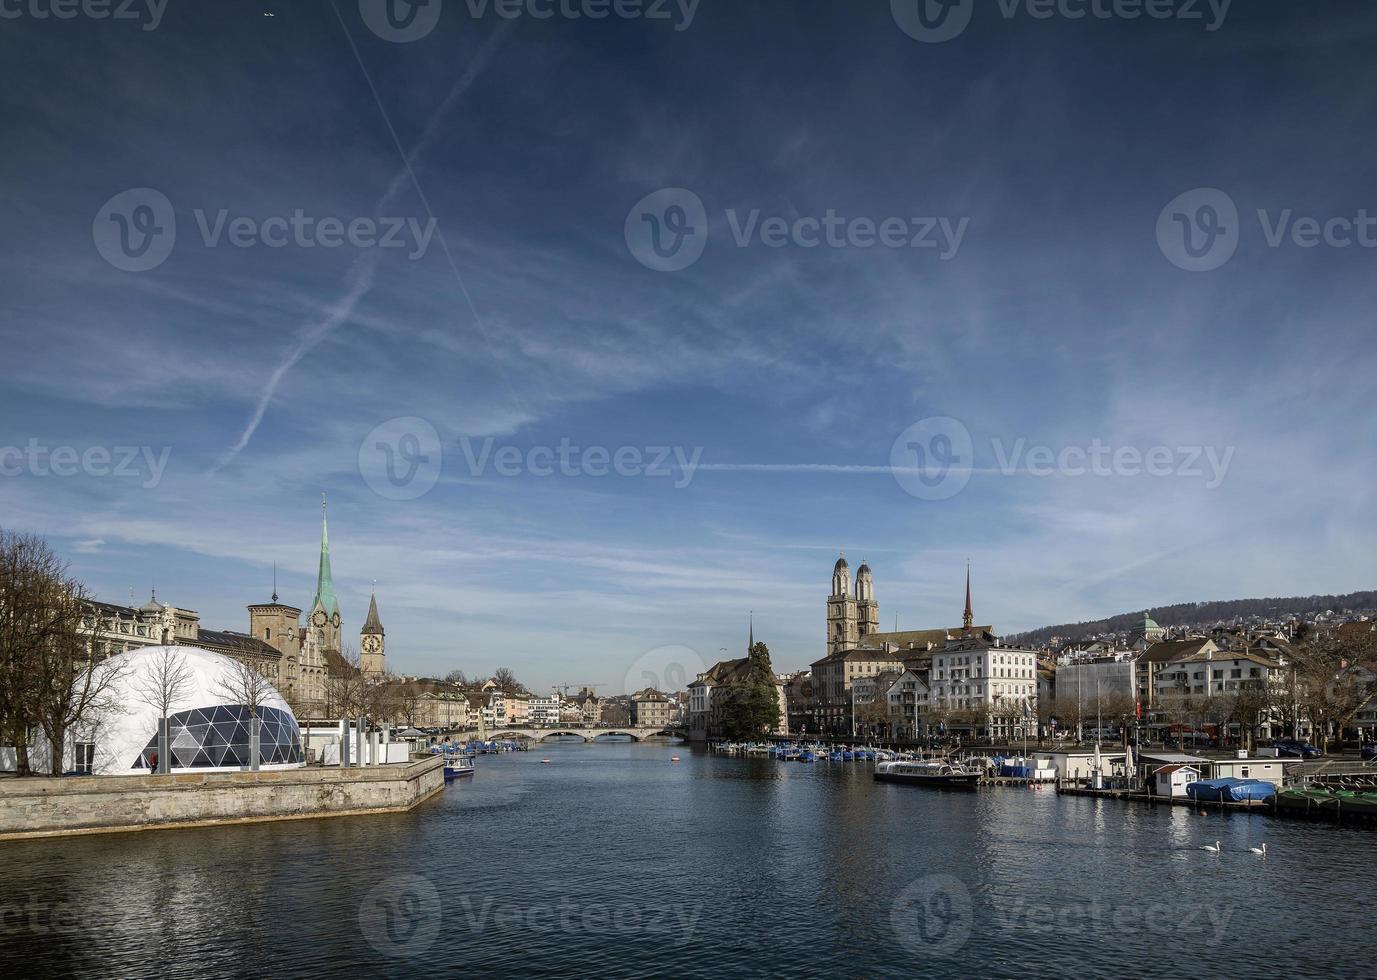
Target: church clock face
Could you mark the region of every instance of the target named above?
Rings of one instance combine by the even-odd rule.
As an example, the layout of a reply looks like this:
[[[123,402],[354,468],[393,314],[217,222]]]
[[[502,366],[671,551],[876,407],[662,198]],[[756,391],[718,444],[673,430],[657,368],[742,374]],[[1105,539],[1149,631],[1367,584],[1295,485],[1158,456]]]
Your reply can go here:
[[[318,628],[323,628],[327,622],[327,616],[323,610],[318,610],[313,614],[311,623]]]
[[[371,654],[376,652],[378,644],[376,637],[369,635],[364,637],[362,644],[363,650]]]
[[[332,616],[330,621],[332,626],[338,629],[341,623],[341,618],[337,610]]]

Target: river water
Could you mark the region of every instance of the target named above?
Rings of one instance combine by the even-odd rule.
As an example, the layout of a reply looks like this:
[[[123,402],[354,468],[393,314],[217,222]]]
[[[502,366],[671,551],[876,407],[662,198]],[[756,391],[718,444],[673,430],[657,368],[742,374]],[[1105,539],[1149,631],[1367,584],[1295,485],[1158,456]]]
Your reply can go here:
[[[0,844],[0,975],[9,977],[448,976],[1174,976],[1374,975],[1377,831],[1068,797],[1048,791],[993,789],[964,794],[874,783],[868,763],[808,764],[716,757],[665,744],[546,744],[532,752],[478,758],[478,773],[410,813]],[[1246,850],[1266,841],[1265,860]],[[1218,856],[1197,849],[1219,839]]]

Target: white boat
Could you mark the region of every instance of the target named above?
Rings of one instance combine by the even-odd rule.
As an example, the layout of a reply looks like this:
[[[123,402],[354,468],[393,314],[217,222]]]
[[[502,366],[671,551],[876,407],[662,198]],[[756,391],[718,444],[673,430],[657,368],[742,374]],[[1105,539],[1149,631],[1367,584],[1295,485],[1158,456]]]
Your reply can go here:
[[[474,761],[472,757],[458,753],[451,753],[445,755],[444,770],[444,780],[449,781],[462,776],[472,776],[475,771]]]
[[[981,778],[981,772],[939,761],[891,761],[878,763],[875,768],[874,778],[879,781],[944,788],[975,789]]]

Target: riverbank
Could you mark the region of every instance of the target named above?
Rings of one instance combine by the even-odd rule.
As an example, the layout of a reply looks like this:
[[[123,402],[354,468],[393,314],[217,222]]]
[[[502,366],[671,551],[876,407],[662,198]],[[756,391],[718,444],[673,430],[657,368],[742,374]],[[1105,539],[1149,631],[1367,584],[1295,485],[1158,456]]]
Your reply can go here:
[[[1313,798],[1310,791],[1282,791],[1265,800],[1223,801],[1167,797],[1136,790],[1105,789],[1099,790],[1083,786],[1058,786],[1058,795],[1120,800],[1154,806],[1183,807],[1202,812],[1208,810],[1248,813],[1337,824],[1377,827],[1377,802],[1354,800],[1348,803],[1341,797],[1335,796],[1325,799]]]
[[[0,782],[0,841],[35,838],[390,813],[409,810],[443,791],[443,758],[436,756],[405,763],[362,768],[315,767],[264,772],[8,779]]]

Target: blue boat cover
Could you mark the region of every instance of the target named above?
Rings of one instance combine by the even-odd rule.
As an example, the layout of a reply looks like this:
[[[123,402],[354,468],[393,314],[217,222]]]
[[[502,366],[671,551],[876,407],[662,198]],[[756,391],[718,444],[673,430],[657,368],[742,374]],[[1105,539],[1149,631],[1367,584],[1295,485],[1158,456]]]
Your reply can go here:
[[[1277,788],[1274,784],[1262,780],[1229,777],[1217,779],[1197,781],[1186,785],[1187,797],[1194,800],[1209,802],[1238,802],[1269,799],[1276,794]]]

